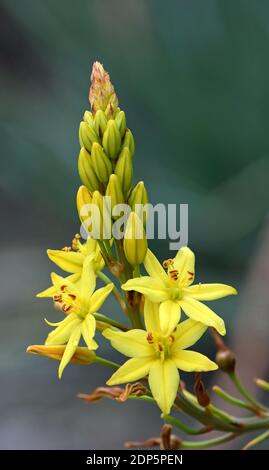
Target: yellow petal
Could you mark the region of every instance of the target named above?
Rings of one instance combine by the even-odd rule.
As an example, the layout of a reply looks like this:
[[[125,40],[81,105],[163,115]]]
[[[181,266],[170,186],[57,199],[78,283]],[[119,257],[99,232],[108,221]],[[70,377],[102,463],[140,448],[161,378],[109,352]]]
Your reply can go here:
[[[173,335],[175,339],[174,342],[171,346],[171,351],[173,352],[188,348],[197,342],[201,337],[207,329],[208,327],[202,323],[189,319],[187,319],[179,324],[174,335]]]
[[[202,323],[208,326],[214,327],[221,335],[225,335],[226,331],[224,321],[217,315],[208,307],[200,302],[192,298],[187,298],[187,297],[182,300],[180,300],[180,304],[185,313],[189,317],[194,320]]]
[[[148,374],[150,367],[154,360],[155,356],[147,356],[149,357],[135,358],[129,359],[126,363],[121,366],[111,377],[107,382],[108,385],[113,385],[131,382],[138,380],[144,377]]]
[[[161,410],[166,415],[170,413],[170,410],[175,400],[179,384],[179,374],[176,366],[171,359],[167,359],[163,361],[159,360],[155,360],[153,364],[151,365],[149,373],[149,385],[152,392],[153,396]]]
[[[53,272],[54,273],[51,273],[52,286],[41,292],[36,295],[36,297],[40,298],[49,297],[53,297],[58,291],[61,285],[68,284],[71,282],[72,284],[76,284],[82,275],[80,273],[76,273],[69,275],[71,276],[64,277],[57,274]]]
[[[193,252],[187,247],[182,247],[178,252],[174,260],[174,266],[177,271],[178,269],[178,278],[181,285],[185,286],[189,286],[193,282],[195,273],[195,256]]]
[[[145,297],[144,312],[144,318],[146,329],[149,332],[156,332],[156,333],[160,332],[160,328],[159,309],[159,303],[154,303],[149,300]]]
[[[147,332],[143,330],[135,329],[131,330],[127,332],[122,332],[116,331],[108,328],[103,331],[103,336],[110,340],[113,347],[117,350],[123,354],[128,357],[138,357],[149,356],[154,354],[154,350],[153,346],[148,343],[147,338]]]
[[[208,301],[219,299],[231,295],[236,295],[237,293],[236,289],[228,285],[222,284],[217,284],[214,283],[210,284],[199,284],[188,287],[183,290],[184,294],[193,298],[197,300]]]
[[[74,273],[81,272],[83,264],[84,258],[85,258],[81,253],[72,251],[56,250],[52,250],[48,249],[47,252],[49,259],[52,261],[63,270],[70,273]]]
[[[189,372],[198,371],[196,372],[203,371],[210,371],[218,369],[218,367],[216,363],[210,360],[202,354],[192,351],[181,351],[173,354],[172,358],[177,368],[183,371]]]
[[[115,284],[111,283],[95,291],[90,300],[90,313],[96,313],[103,304],[113,289],[114,285]]]
[[[167,301],[161,303],[159,313],[160,311],[160,328],[164,336],[168,336],[175,328],[179,322],[181,310],[179,305],[178,302],[170,300],[165,300]]]
[[[71,360],[75,352],[79,342],[81,335],[81,325],[78,325],[73,332],[70,337],[64,353],[59,366],[58,373],[59,378],[61,378],[63,371],[68,364]]]
[[[143,276],[143,277],[131,279],[126,282],[126,283],[122,285],[122,289],[127,291],[132,290],[139,292],[147,296],[150,301],[158,303],[168,299],[169,297],[169,292],[168,290],[161,281],[148,276]]]
[[[96,276],[93,270],[92,261],[92,256],[90,255],[86,257],[83,265],[81,278],[80,285],[80,294],[82,298],[89,298],[94,291],[95,290],[96,282]]]
[[[93,338],[95,334],[96,324],[95,318],[90,314],[88,314],[82,323],[82,334],[86,344],[87,344],[88,348],[92,350],[97,349],[97,345]]]
[[[70,336],[74,330],[81,322],[81,320],[74,314],[70,314],[61,322],[60,322],[58,327],[49,333],[45,342],[46,345],[53,345],[57,344],[59,345],[64,344],[69,340]]]
[[[153,253],[148,248],[147,253],[144,261],[144,265],[146,270],[151,277],[162,280],[163,283],[166,284],[168,280],[168,277],[165,271],[160,263]]]

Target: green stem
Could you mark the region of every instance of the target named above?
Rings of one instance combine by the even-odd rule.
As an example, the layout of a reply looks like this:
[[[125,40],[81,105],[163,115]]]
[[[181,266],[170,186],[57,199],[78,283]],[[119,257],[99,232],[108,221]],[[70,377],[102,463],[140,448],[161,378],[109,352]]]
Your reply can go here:
[[[117,369],[121,366],[114,362],[98,356],[95,357],[95,362],[100,364],[114,369]]]
[[[247,443],[243,448],[242,450],[247,450],[261,443],[265,440],[269,438],[269,430],[260,435],[255,438]]]
[[[97,321],[103,322],[108,324],[112,326],[114,326],[122,331],[128,331],[129,329],[129,328],[114,320],[105,316],[105,315],[99,313],[95,313],[94,316]]]
[[[255,379],[255,381],[256,385],[262,389],[263,390],[269,392],[269,383],[264,380],[260,379]]]
[[[240,380],[238,376],[235,372],[228,373],[230,378],[233,383],[242,396],[257,409],[265,411],[266,409],[259,401],[255,399],[252,395],[245,387]]]
[[[223,411],[211,404],[209,404],[209,405],[206,409],[206,410],[219,418],[229,424],[233,422],[234,417]]]
[[[140,266],[138,265],[136,265],[133,271],[133,275],[134,279],[136,277],[140,277]]]
[[[184,441],[182,441],[180,445],[180,450],[181,448],[190,449],[203,449],[208,448],[225,443],[232,440],[237,436],[233,433],[229,433],[216,438],[212,438],[212,439],[194,442]]]
[[[199,429],[195,429],[188,426],[182,422],[178,419],[172,416],[167,415],[163,417],[164,420],[171,424],[175,426],[185,433],[193,435],[196,435],[203,434],[212,430],[212,428],[208,426],[203,427]]]
[[[191,416],[200,422],[205,425],[212,425],[216,430],[229,431],[234,431],[235,429],[233,423],[229,423],[212,414],[209,414],[208,411],[192,401],[188,400],[182,392],[180,392],[177,397],[175,403],[180,410],[184,411],[187,415]]]
[[[221,398],[225,401],[235,406],[243,408],[253,412],[254,411],[255,413],[255,408],[250,404],[239,399],[233,396],[222,389],[218,386],[213,386],[212,390]]]
[[[116,299],[120,305],[125,314],[129,313],[125,302],[119,291],[115,285],[114,283],[113,291],[112,292]],[[96,274],[105,284],[109,284],[114,282],[113,281],[101,271],[97,271]]]

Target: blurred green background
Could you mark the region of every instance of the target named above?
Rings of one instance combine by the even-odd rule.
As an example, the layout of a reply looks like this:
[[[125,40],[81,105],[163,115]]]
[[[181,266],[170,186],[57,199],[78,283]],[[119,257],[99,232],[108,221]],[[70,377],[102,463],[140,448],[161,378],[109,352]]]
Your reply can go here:
[[[1,198],[1,341],[1,401],[0,448],[32,449],[121,448],[124,441],[141,439],[158,434],[161,423],[158,409],[134,402],[121,405],[105,400],[89,407],[75,398],[78,391],[87,392],[104,383],[109,373],[99,367],[68,367],[61,382],[56,375],[57,364],[46,359],[25,355],[26,345],[41,343],[49,330],[42,319],[58,320],[50,302],[35,299],[35,294],[49,284],[49,274],[54,268],[46,257],[46,249],[67,246],[79,227],[74,197],[79,183],[77,171],[78,125],[84,110],[89,108],[87,99],[91,64],[96,60],[102,62],[110,74],[136,140],[135,178],[145,180],[152,203],[189,203],[189,245],[197,252],[197,281],[226,282],[239,288],[239,297],[216,302],[216,310],[225,317],[228,329],[227,343],[237,352],[239,371],[250,387],[253,375],[268,378],[269,244],[268,203],[269,147],[269,2],[244,0],[170,0],[166,2],[158,0],[1,0],[0,7],[0,130],[1,152],[0,190]],[[168,242],[155,240],[151,245],[162,258],[169,258]],[[209,338],[201,342],[201,350],[214,358],[214,349]],[[106,314],[117,310],[113,302],[108,301],[103,310]],[[238,441],[229,445],[238,449]]]

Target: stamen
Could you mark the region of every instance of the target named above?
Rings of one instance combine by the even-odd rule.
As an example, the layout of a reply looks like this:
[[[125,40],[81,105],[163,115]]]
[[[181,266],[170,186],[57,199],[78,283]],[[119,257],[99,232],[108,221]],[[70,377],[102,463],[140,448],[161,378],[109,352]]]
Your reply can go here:
[[[187,271],[187,272],[189,275],[189,276],[188,280],[192,280],[194,277],[194,272]]]
[[[77,235],[76,233],[72,241],[72,248],[74,251],[78,251],[79,249],[79,243],[80,243],[79,241],[81,237],[80,238],[80,234],[77,233]]]
[[[69,297],[73,300],[77,299],[76,298],[76,295],[72,294],[68,294]]]
[[[153,344],[154,340],[153,339],[153,334],[150,332],[149,332],[146,339],[147,339],[147,340],[149,344]]]
[[[178,274],[179,276],[178,270],[174,269],[170,271],[169,270],[169,275],[171,278],[172,279],[176,281],[178,280]]]
[[[158,343],[158,348],[161,353],[163,350],[164,350],[162,344]]]
[[[68,252],[72,251],[71,248],[72,247],[66,247],[68,246],[64,247],[63,246],[62,251]]]
[[[173,259],[166,259],[168,260],[164,260],[163,263],[163,267],[166,269],[168,269],[169,266],[173,265]]]

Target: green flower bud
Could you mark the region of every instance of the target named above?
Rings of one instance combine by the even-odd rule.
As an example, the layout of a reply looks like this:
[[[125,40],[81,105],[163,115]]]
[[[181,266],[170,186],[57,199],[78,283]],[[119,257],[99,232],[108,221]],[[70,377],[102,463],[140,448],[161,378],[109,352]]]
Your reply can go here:
[[[134,138],[132,132],[131,133],[130,129],[127,129],[125,133],[125,135],[123,141],[122,148],[127,147],[129,148],[132,159],[134,156],[135,151],[135,147]]]
[[[111,174],[109,180],[106,191],[106,196],[110,196],[111,198],[111,207],[113,211],[114,206],[118,204],[122,204],[124,201],[123,193],[122,192],[120,180],[116,174]]]
[[[96,133],[94,129],[88,124],[86,122],[82,121],[80,124],[79,131],[79,140],[81,147],[85,147],[87,151],[91,152],[93,142],[100,142],[99,138]]]
[[[128,219],[125,232],[123,245],[124,247],[124,252],[127,259],[130,264],[135,267],[143,262],[147,252],[148,246],[145,232],[142,223],[140,219],[135,212],[131,212]]]
[[[94,127],[96,132],[100,137],[104,134],[107,124],[107,118],[104,112],[100,108],[96,113],[94,119]]]
[[[94,122],[92,113],[89,111],[85,111],[83,118],[85,122],[91,126],[92,127],[94,127]]]
[[[114,159],[116,159],[121,145],[121,138],[119,130],[115,120],[110,119],[112,120],[109,120],[105,131],[103,136],[103,140],[102,141],[104,149],[109,158]]]
[[[93,234],[93,238],[98,239],[106,239],[110,238],[111,234],[111,212],[106,199],[99,191],[95,191],[92,196],[92,204],[97,206],[99,214],[97,219],[94,213],[94,217]]]
[[[80,178],[83,184],[92,192],[100,189],[100,182],[95,172],[91,156],[86,150],[84,146],[80,151],[78,159],[78,169]]]
[[[123,137],[126,129],[126,117],[124,111],[118,111],[120,112],[116,115],[115,120],[116,123],[120,132],[121,137]]]
[[[122,187],[123,194],[126,195],[130,189],[132,184],[133,171],[132,158],[129,150],[128,147],[124,147],[121,152],[117,161],[115,169],[115,173],[118,177]]]
[[[112,172],[112,165],[109,159],[104,152],[100,144],[99,143],[95,143],[92,145],[92,149],[91,156],[94,169],[99,180],[103,183],[107,183],[109,179],[109,177]]]
[[[128,202],[130,206],[132,211],[136,211],[137,213],[140,208],[141,213],[139,213],[139,217],[140,215],[142,220],[143,217],[143,222],[145,225],[146,221],[146,216],[147,216],[146,212],[143,207],[144,205],[148,204],[148,198],[147,191],[146,189],[143,181],[140,181],[132,190],[128,200]],[[136,208],[136,205],[140,205],[141,207]]]

